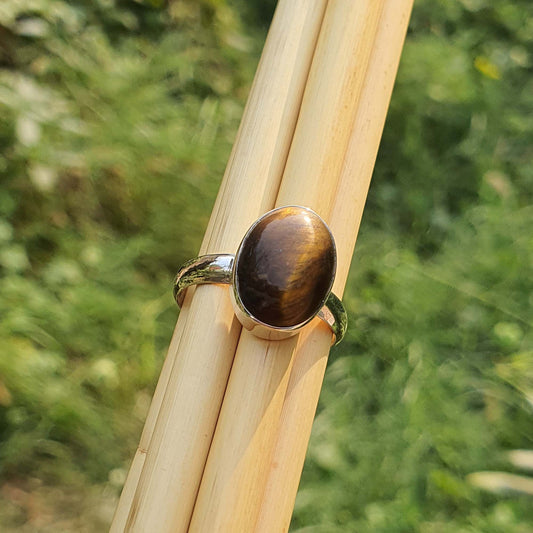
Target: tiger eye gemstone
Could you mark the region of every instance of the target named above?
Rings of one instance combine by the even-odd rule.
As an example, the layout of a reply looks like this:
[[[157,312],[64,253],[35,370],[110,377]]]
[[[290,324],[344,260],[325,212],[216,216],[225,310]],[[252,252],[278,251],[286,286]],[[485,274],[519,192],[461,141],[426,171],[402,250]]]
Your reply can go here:
[[[273,210],[262,217],[246,234],[238,250],[235,267],[235,288],[241,303],[247,312],[256,319],[270,326],[288,328],[300,325],[308,321],[321,309],[331,289],[335,274],[336,264],[336,252],[333,238],[329,230],[321,218],[311,210],[302,207],[290,206]]]

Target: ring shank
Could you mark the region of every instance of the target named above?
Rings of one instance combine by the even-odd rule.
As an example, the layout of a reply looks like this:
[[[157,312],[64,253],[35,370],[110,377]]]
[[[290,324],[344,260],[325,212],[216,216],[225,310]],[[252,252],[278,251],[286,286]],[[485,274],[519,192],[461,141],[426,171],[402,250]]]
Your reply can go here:
[[[234,261],[234,256],[230,254],[207,254],[188,261],[182,265],[176,276],[174,283],[174,298],[181,308],[186,290],[190,285],[211,283],[222,284],[231,284],[232,273]]]
[[[212,283],[219,284],[232,284],[232,279],[235,256],[231,254],[208,254],[193,259],[183,264],[175,277],[173,293],[176,301],[181,308],[183,302],[185,291],[191,285]],[[334,336],[334,343],[338,344],[342,339],[347,329],[347,316],[343,304],[335,294],[330,293],[327,298],[325,304],[316,316],[325,322],[330,328]]]

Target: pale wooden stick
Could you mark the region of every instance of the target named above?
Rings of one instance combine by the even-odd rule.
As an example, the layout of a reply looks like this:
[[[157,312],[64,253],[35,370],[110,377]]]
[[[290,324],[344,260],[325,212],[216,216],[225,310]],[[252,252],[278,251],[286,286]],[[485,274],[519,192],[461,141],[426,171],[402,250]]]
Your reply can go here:
[[[281,410],[293,361],[295,342],[292,338],[282,342],[257,339],[247,331],[243,330],[198,495],[189,532],[253,532],[260,510],[272,451],[276,442]],[[329,0],[295,133],[276,205],[301,204],[312,208],[327,219],[335,198],[343,160],[348,144],[366,68],[382,6],[378,1]],[[331,342],[331,333],[326,326],[316,325],[326,352]]]
[[[131,508],[138,482],[140,478],[144,464],[148,447],[154,428],[157,417],[169,379],[171,370],[174,362],[174,356],[177,351],[180,337],[186,322],[185,318],[187,311],[182,311],[181,316],[176,325],[173,334],[150,407],[136,452],[133,459],[111,524],[110,533],[119,533],[124,531],[126,522]],[[188,301],[184,308],[188,309]]]
[[[132,531],[184,531],[187,527],[234,355],[240,327],[235,320],[226,289],[214,286],[202,286],[187,294],[152,403],[138,449],[128,476],[111,528],[111,532]],[[251,222],[273,206],[296,122],[303,92],[323,15],[326,1],[282,0],[277,9],[220,192],[200,252],[233,252]]]
[[[386,0],[359,104],[355,123],[348,151],[344,160],[341,178],[330,220],[330,226],[335,235],[344,234],[346,238],[338,244],[339,264],[334,290],[338,295],[343,292],[375,160],[403,44],[413,0]],[[302,468],[327,361],[327,348],[316,350],[315,331],[310,331],[300,339],[285,399],[277,445],[273,455],[269,477],[262,508],[255,532],[264,533],[288,531]]]

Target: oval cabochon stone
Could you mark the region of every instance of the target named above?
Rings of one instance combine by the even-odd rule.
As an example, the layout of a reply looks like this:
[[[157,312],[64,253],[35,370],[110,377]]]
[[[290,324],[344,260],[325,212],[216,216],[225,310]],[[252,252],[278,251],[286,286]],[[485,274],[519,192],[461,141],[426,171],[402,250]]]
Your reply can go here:
[[[290,206],[272,210],[262,217],[246,234],[240,246],[236,257],[235,272],[236,291],[241,302],[248,313],[261,322],[273,327],[288,328],[305,323],[321,309],[330,290],[334,279],[336,266],[336,252],[333,237],[322,219],[314,212],[303,207]]]

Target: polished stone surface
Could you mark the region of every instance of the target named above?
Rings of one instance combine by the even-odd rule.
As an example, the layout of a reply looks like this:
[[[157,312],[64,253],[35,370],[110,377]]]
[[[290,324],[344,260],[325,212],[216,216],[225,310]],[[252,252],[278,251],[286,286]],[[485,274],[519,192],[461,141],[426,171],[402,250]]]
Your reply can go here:
[[[331,288],[335,273],[336,263],[336,255],[333,237],[322,219],[312,211],[301,207],[290,206],[278,209],[266,214],[245,236],[237,254],[235,269],[235,287],[242,304],[246,311],[261,322],[274,327],[290,328],[306,322],[320,310]]]

